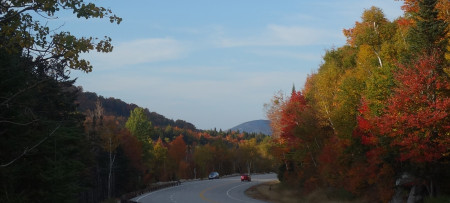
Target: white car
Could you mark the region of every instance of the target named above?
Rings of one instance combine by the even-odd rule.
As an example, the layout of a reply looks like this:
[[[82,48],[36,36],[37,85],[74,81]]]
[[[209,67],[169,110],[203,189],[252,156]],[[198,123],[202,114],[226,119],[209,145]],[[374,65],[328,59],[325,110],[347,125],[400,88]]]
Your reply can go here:
[[[219,179],[219,173],[217,172],[211,172],[208,177],[210,179]]]

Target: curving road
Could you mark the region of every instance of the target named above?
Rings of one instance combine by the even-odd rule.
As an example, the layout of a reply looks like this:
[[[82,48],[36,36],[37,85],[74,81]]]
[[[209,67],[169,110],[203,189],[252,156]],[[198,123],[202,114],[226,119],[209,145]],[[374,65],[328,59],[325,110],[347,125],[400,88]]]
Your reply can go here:
[[[252,182],[240,182],[240,176],[224,178],[212,180],[195,181],[182,183],[181,185],[144,194],[131,200],[143,203],[226,203],[230,202],[247,203],[263,203],[263,201],[252,199],[244,194],[245,190],[254,185],[269,181],[277,180],[276,174],[266,174],[262,175],[252,175]]]

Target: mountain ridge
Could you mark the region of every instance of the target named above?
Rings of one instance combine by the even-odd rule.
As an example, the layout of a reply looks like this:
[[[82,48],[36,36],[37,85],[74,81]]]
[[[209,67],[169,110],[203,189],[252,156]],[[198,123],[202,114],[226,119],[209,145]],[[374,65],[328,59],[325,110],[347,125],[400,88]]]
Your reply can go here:
[[[85,113],[88,111],[93,111],[96,107],[96,102],[99,101],[104,109],[106,115],[120,116],[128,118],[130,115],[130,111],[139,106],[132,103],[128,103],[117,98],[112,97],[106,98],[94,92],[89,92],[79,91],[77,99],[78,107],[78,111]],[[158,113],[150,111],[148,108],[144,108],[144,112],[147,116],[152,125],[160,127],[164,127],[168,126],[177,127],[184,129],[189,129],[195,131],[199,131],[193,124],[183,120],[176,120],[170,119]]]
[[[272,133],[269,120],[265,120],[262,119],[258,120],[254,120],[242,123],[232,128],[229,129],[232,131],[237,131],[251,133],[259,133],[267,135],[271,135]]]

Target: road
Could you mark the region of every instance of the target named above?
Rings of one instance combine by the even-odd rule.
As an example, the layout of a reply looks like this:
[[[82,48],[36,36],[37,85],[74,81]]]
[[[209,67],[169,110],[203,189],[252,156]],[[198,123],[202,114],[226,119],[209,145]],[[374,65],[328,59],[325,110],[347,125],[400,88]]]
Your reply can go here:
[[[149,193],[144,194],[131,200],[143,203],[226,203],[230,202],[247,203],[263,203],[263,201],[253,199],[245,195],[244,191],[250,187],[261,183],[276,180],[276,174],[266,174],[262,175],[253,175],[251,182],[240,182],[240,176],[209,180],[185,182],[178,186],[163,189]]]

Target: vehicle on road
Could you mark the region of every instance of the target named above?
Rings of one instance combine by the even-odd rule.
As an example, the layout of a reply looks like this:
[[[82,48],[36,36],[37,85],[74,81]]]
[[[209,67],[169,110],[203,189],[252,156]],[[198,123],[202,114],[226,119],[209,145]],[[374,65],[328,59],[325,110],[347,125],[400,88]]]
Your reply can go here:
[[[248,174],[242,174],[241,177],[241,181],[249,181],[250,183],[251,179],[251,176]]]
[[[208,177],[210,179],[219,179],[219,173],[217,172],[211,172]]]
[[[176,202],[181,203],[211,203],[215,202],[226,203],[230,202],[243,203],[262,203],[263,201],[256,200],[251,197],[246,195],[245,191],[255,185],[255,182],[262,183],[267,183],[278,180],[277,176],[274,172],[270,174],[251,174],[251,178],[255,181],[249,182],[240,182],[239,179],[240,174],[226,176],[220,173],[220,178],[215,180],[197,181],[187,181],[175,187],[169,187],[162,189],[153,191],[149,191],[134,198],[129,201],[144,203],[172,203]]]

